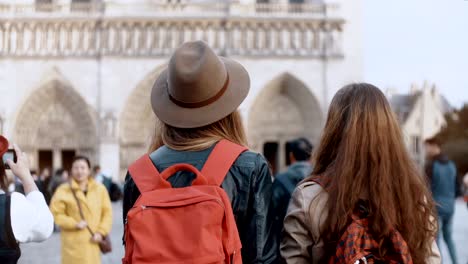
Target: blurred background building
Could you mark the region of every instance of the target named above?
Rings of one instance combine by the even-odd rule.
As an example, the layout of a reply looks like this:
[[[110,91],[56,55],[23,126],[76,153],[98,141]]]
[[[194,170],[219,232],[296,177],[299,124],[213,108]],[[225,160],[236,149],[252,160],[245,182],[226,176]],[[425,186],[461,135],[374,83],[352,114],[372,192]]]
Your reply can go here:
[[[154,125],[154,119],[149,102],[149,95],[154,80],[165,66],[172,51],[185,41],[202,39],[209,43],[219,54],[237,59],[247,68],[251,77],[251,93],[241,108],[252,149],[265,154],[275,171],[285,167],[285,141],[302,135],[316,143],[323,124],[328,103],[338,88],[347,83],[362,80],[362,49],[361,0],[342,0],[333,2],[300,0],[182,1],[118,0],[0,0],[0,123],[1,133],[20,145],[32,158],[32,168],[69,168],[72,157],[77,153],[89,156],[116,179],[123,177],[127,166],[146,151]]]
[[[421,87],[416,84],[411,85],[409,93],[405,94],[399,94],[391,89],[387,89],[387,96],[394,111],[400,123],[409,150],[413,158],[421,166],[425,163],[424,140],[436,136],[446,124],[446,115],[450,113],[454,110],[446,98],[440,94],[436,86],[426,81]]]

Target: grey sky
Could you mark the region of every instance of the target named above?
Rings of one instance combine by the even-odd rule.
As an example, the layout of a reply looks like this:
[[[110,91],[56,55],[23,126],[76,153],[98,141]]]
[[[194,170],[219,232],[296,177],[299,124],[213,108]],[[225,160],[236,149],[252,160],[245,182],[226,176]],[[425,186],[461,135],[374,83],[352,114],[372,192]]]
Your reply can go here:
[[[468,102],[468,0],[364,0],[364,60],[365,80],[385,89],[391,87],[405,93],[409,91],[411,83],[417,83],[420,87],[425,80],[436,84],[440,92],[456,107]]]

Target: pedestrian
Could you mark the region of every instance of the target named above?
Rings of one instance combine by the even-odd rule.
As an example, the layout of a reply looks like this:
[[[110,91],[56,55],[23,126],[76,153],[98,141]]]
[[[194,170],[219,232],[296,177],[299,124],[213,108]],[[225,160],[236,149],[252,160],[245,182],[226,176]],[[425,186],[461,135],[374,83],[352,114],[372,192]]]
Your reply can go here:
[[[6,162],[13,174],[17,176],[22,183],[26,195],[15,192],[9,194],[7,190],[7,177],[4,163],[0,161],[0,259],[0,263],[5,264],[13,264],[17,262],[21,254],[19,243],[36,242],[41,242],[49,238],[52,233],[53,227],[53,218],[45,201],[43,194],[39,192],[37,187],[30,173],[28,157],[16,145],[14,149],[17,156],[17,161],[9,160]],[[3,161],[3,156],[8,149],[9,143],[5,137],[0,136],[0,156]]]
[[[73,159],[71,173],[71,180],[66,184],[62,184],[57,190],[51,201],[51,210],[54,216],[56,224],[60,227],[62,246],[61,255],[63,264],[97,264],[101,263],[101,250],[105,243],[109,243],[107,235],[110,233],[112,222],[112,210],[110,201],[105,187],[101,184],[96,182],[91,176],[91,167],[89,159],[83,156],[78,156]]]
[[[94,179],[98,182],[102,183],[106,188],[108,192],[110,198],[112,202],[115,202],[121,200],[123,195],[122,190],[122,185],[116,184],[118,183],[113,182],[112,178],[107,175],[103,173],[102,174],[101,167],[97,165],[93,167]]]
[[[310,176],[312,169],[311,157],[313,146],[306,138],[299,138],[294,140],[293,140],[286,143],[286,147],[288,158],[291,164],[286,171],[280,173],[275,177],[275,181],[273,183],[273,204],[275,216],[275,231],[278,241],[280,241],[282,229],[283,229],[283,221],[286,214],[291,196],[298,183],[302,181],[305,177]],[[279,253],[279,242],[278,244],[278,255]]]
[[[56,191],[59,186],[68,182],[68,171],[64,169],[57,169],[55,173],[49,183],[47,190],[47,191],[52,198]],[[60,230],[59,226],[56,224],[54,224],[54,232],[59,232]]]
[[[375,86],[364,83],[348,85],[337,92],[331,103],[324,131],[314,158],[314,169],[311,176],[305,179],[294,191],[284,222],[284,231],[281,247],[281,255],[287,263],[399,263],[430,264],[441,263],[440,256],[435,240],[436,228],[434,207],[428,188],[406,149],[400,127],[384,94]]]
[[[53,176],[48,185],[47,191],[50,195],[52,197],[55,193],[58,187],[63,184],[68,182],[68,176],[69,178],[68,171],[64,169],[57,169]]]
[[[38,187],[40,192],[42,192],[45,198],[48,205],[50,204],[51,195],[48,191],[48,187],[51,177],[50,169],[48,168],[44,168],[39,176],[34,176],[32,177],[36,177],[36,183]]]
[[[214,51],[203,42],[197,41],[184,44],[175,51],[166,70],[159,76],[152,89],[151,100],[153,111],[160,121],[155,132],[149,155],[144,156],[131,166],[125,180],[123,208],[123,216],[125,223],[125,254],[124,263],[157,263],[220,263],[224,260],[228,263],[273,263],[276,259],[276,243],[272,228],[271,192],[272,182],[267,161],[259,154],[247,150],[247,142],[240,114],[237,109],[248,94],[250,83],[248,72],[237,61],[216,56]],[[147,207],[143,203],[157,200],[161,206]],[[139,214],[138,208],[147,208],[148,214]],[[147,193],[155,187],[155,193]]]
[[[44,168],[41,172],[39,176],[37,176],[37,181],[41,182],[40,183],[43,187],[43,192],[46,189],[51,176],[50,169],[48,168]]]
[[[112,184],[112,179],[103,173],[102,174],[101,167],[98,165],[97,165],[93,167],[93,171],[94,179],[98,182],[104,185],[109,193],[110,193],[110,189]]]
[[[460,195],[460,187],[458,183],[456,165],[441,150],[441,142],[436,138],[431,138],[426,140],[425,141],[425,147],[428,160],[426,164],[426,174],[429,180],[433,197],[436,203],[439,222],[438,243],[440,247],[441,237],[445,241],[453,264],[457,264],[457,257],[455,245],[452,237],[453,229],[453,219],[455,211],[455,207],[456,197]]]

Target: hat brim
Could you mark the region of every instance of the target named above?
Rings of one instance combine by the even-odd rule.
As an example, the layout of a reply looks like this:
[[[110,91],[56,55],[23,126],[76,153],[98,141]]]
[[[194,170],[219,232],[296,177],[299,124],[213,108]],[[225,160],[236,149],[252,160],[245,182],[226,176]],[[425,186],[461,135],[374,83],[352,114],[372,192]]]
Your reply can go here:
[[[151,102],[152,108],[157,117],[164,123],[177,128],[193,128],[202,127],[216,122],[222,119],[232,113],[237,109],[247,96],[250,88],[250,79],[247,71],[241,64],[228,58],[220,57],[225,66],[229,76],[229,83],[227,88],[223,95],[216,101],[206,106],[198,108],[184,108],[174,103],[170,98],[168,93],[167,80],[168,74],[167,69],[163,71],[157,79],[152,89],[151,96]]]

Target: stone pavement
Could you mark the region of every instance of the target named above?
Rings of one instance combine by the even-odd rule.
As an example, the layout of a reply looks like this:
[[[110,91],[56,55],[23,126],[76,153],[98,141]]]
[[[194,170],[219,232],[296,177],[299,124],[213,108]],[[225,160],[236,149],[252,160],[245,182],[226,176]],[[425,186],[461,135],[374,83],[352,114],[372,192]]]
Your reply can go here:
[[[462,202],[463,201],[458,201],[456,205],[456,209],[454,222],[453,233],[453,238],[455,242],[457,251],[458,259],[458,264],[468,264],[468,209],[466,203]],[[448,251],[444,243],[442,241],[441,250],[443,257],[443,264],[452,264]]]
[[[47,242],[22,245],[22,257],[19,262],[19,264],[60,264],[60,237],[58,233],[55,233]],[[468,210],[465,203],[460,201],[457,202],[456,213],[454,224],[454,239],[458,250],[459,264],[468,264]],[[103,264],[114,264],[121,263],[121,259],[123,255],[123,248],[121,244],[121,238],[123,230],[122,225],[121,203],[113,203],[114,215],[114,223],[111,237],[113,245],[113,253],[103,256]],[[447,251],[444,244],[441,249],[444,257],[444,264],[450,264]]]

